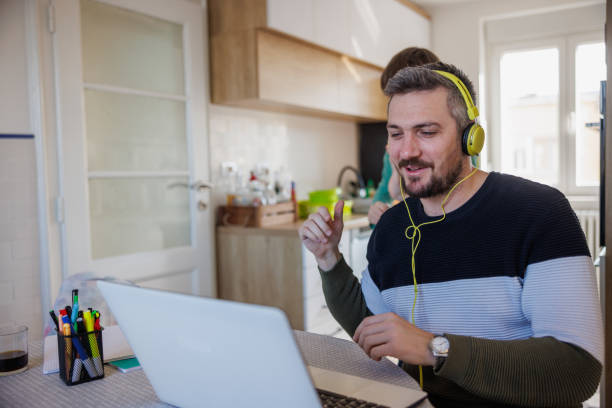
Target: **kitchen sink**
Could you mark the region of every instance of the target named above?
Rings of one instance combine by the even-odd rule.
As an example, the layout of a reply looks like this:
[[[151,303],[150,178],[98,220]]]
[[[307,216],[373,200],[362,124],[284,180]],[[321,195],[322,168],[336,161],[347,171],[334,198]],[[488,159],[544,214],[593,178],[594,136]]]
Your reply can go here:
[[[372,205],[372,198],[350,198],[353,202],[352,212],[358,214],[367,214],[370,206]]]

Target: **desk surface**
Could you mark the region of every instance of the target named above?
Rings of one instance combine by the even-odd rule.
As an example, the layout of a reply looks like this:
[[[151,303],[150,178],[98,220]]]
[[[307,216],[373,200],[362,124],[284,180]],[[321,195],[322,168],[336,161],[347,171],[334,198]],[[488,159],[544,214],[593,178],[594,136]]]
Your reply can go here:
[[[58,374],[42,375],[42,342],[35,342],[30,345],[29,356],[29,369],[22,373],[10,376],[0,377],[0,407],[68,407],[72,406],[101,408],[125,406],[136,407],[170,407],[158,400],[152,387],[142,370],[124,373],[105,365],[105,378],[98,380],[69,387],[62,382]],[[418,388],[418,384],[402,370],[388,360],[376,362],[368,358],[355,343],[337,338],[299,331],[295,331],[296,339],[307,363],[316,367],[333,370],[411,388]],[[426,401],[418,406],[424,408],[431,407],[430,403]]]

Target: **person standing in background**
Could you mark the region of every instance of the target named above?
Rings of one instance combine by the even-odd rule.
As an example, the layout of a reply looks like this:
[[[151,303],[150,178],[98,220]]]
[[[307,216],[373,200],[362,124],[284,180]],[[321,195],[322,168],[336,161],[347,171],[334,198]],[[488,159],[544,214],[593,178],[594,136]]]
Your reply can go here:
[[[368,219],[371,225],[377,224],[382,214],[388,209],[390,204],[395,200],[400,200],[399,181],[398,175],[391,165],[389,159],[389,155],[386,151],[383,160],[383,168],[380,182],[377,189],[371,206],[368,212]],[[384,91],[388,81],[392,77],[401,69],[407,67],[421,66],[429,63],[438,62],[439,58],[432,52],[424,48],[414,47],[407,47],[393,56],[385,68],[380,78],[381,89]]]

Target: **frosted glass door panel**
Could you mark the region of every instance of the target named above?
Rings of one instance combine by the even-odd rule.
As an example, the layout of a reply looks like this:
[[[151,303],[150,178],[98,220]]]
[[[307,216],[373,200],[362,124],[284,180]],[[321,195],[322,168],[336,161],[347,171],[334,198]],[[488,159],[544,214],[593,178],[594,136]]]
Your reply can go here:
[[[187,143],[185,124],[185,102],[174,100],[85,89],[84,94],[85,102],[88,166],[89,172],[98,171],[188,171]]]
[[[179,95],[184,95],[184,59],[182,26],[178,24],[89,0],[81,0],[83,77],[85,82]]]
[[[149,178],[101,179],[90,179],[89,183],[92,243],[92,259],[142,252],[146,252],[181,246],[191,245],[190,231],[189,192],[186,188],[170,186],[174,183],[188,183],[188,177],[155,179]]]

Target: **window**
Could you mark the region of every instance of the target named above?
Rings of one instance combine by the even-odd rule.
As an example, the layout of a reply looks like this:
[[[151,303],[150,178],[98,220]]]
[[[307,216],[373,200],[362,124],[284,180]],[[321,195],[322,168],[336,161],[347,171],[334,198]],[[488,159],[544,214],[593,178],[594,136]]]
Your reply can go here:
[[[596,32],[591,34],[571,35],[550,39],[496,45],[492,54],[492,105],[494,125],[493,132],[497,150],[493,160],[493,168],[505,173],[513,174],[556,187],[568,195],[597,195],[599,183],[599,82],[606,79],[605,50],[602,33]]]
[[[523,51],[514,51],[503,53],[500,60],[501,153],[501,171],[551,185],[559,185],[559,163],[558,159],[559,133],[558,123],[559,103],[559,50],[555,48]]]

